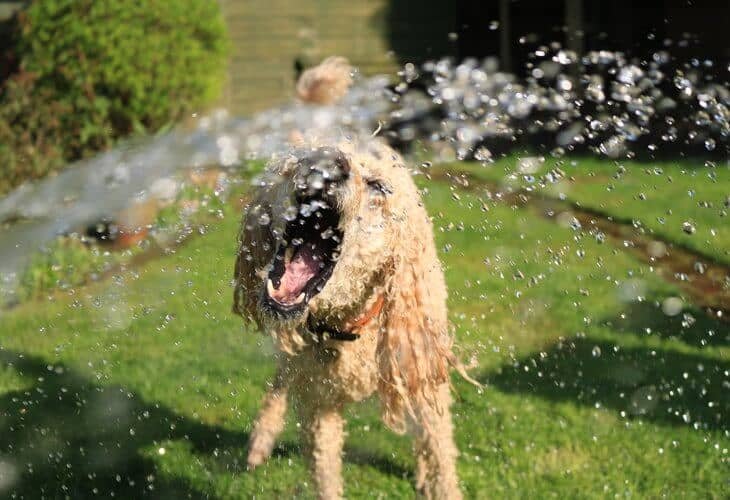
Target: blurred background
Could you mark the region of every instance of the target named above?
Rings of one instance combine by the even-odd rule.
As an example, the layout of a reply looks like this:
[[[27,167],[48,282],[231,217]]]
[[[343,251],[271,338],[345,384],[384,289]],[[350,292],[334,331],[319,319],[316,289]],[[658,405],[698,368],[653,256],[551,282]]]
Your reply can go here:
[[[99,1],[87,0],[0,0],[0,498],[84,498],[94,496],[173,498],[312,497],[293,414],[269,464],[254,471],[245,470],[246,443],[255,411],[274,371],[272,342],[230,314],[232,270],[241,213],[268,159],[287,152],[293,133],[306,132],[386,141],[404,155],[430,213],[450,292],[450,317],[460,354],[485,387],[479,391],[455,377],[455,421],[461,485],[467,497],[648,497],[727,498],[730,437],[730,161],[730,48],[726,33],[730,3],[710,0],[584,1],[237,0]],[[344,471],[347,497],[412,498],[415,467],[408,438],[391,434],[379,422],[377,401],[350,409]],[[348,93],[311,98],[295,90],[300,74],[332,56],[343,56]]]
[[[394,73],[404,62],[419,63],[448,56],[456,59],[498,57],[501,69],[525,77],[529,70],[530,55],[536,45],[556,42],[580,54],[590,50],[619,50],[641,59],[661,48],[671,47],[673,58],[687,61],[698,56],[718,62],[727,60],[730,50],[724,36],[722,23],[710,21],[730,17],[730,7],[722,2],[705,1],[594,2],[575,0],[541,2],[532,0],[458,1],[451,2],[395,0],[362,1],[279,2],[220,2],[233,44],[225,104],[232,110],[247,113],[276,104],[291,93],[292,83],[301,67],[310,66],[333,54],[345,56],[364,74]],[[717,64],[712,72],[727,79],[727,69]]]

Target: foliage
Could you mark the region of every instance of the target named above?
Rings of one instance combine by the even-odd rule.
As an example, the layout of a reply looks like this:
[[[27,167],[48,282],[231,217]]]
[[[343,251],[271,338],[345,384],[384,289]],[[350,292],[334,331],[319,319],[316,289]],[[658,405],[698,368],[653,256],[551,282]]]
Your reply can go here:
[[[49,91],[36,89],[36,77],[28,73],[20,73],[6,81],[0,89],[0,195],[24,181],[42,177],[63,165],[64,161],[62,146],[63,131],[59,117],[68,112],[68,105],[54,100]]]
[[[28,170],[33,178],[57,167],[59,162],[44,159],[47,152],[37,144],[53,144],[55,156],[60,152],[64,160],[71,161],[109,147],[118,139],[133,133],[154,132],[217,98],[223,83],[227,42],[224,23],[217,2],[198,0],[119,2],[100,2],[92,0],[36,0],[16,16],[13,55],[22,76],[9,78],[0,89],[0,137],[14,133],[26,138],[13,141],[3,140],[6,156],[14,155],[10,162],[3,162],[1,169],[10,171],[12,179],[23,179]],[[48,128],[53,129],[52,140],[48,140]],[[35,116],[23,118],[28,112]],[[18,103],[18,91],[22,98]]]

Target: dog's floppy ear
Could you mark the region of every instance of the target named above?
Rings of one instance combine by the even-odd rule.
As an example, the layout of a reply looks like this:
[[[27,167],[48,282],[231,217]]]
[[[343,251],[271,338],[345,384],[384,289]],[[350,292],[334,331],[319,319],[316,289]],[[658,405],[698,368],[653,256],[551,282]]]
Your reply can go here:
[[[382,397],[384,422],[395,431],[405,431],[406,414],[417,417],[418,408],[427,405],[438,408],[438,386],[447,382],[449,365],[453,363],[453,357],[446,313],[446,289],[442,270],[436,254],[431,226],[424,209],[414,202],[404,222],[398,225],[401,229],[395,240],[395,249],[386,285],[384,310],[385,328],[378,341],[379,391]]]
[[[251,321],[256,319],[256,311],[261,285],[261,278],[256,274],[268,264],[275,249],[275,244],[270,225],[271,218],[270,207],[260,197],[248,205],[244,215],[239,235],[238,248],[235,265],[234,274],[233,312]]]

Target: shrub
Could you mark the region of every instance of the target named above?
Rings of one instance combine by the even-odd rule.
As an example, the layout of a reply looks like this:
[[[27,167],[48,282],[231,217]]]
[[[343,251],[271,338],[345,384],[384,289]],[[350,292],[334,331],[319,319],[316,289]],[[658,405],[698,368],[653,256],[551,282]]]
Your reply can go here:
[[[59,117],[68,111],[68,107],[52,99],[47,91],[38,91],[35,86],[35,76],[21,72],[5,82],[0,91],[0,195],[25,180],[39,178],[60,167],[64,164],[63,152],[61,148],[62,130]]]
[[[71,161],[108,147],[118,139],[133,133],[154,132],[218,97],[224,78],[227,41],[224,24],[217,2],[212,0],[140,0],[133,2],[111,2],[91,0],[36,0],[16,16],[13,56],[20,69],[32,82],[22,87],[23,98],[35,103],[52,105],[46,118],[58,119],[63,134],[57,137],[64,160]],[[19,108],[14,101],[16,78],[10,77],[0,90],[0,109],[10,107],[16,111],[0,111],[1,127],[23,128],[32,137],[45,135],[33,127],[46,125],[17,117]],[[16,164],[27,160],[21,152]],[[9,124],[7,115],[16,118]]]

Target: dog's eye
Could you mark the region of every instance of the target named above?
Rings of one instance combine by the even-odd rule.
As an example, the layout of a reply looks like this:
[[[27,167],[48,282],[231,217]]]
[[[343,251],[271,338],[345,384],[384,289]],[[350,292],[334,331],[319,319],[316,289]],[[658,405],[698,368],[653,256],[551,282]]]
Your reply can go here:
[[[386,196],[392,194],[392,190],[385,184],[381,181],[377,179],[371,179],[373,178],[365,180],[371,191],[377,194]]]

